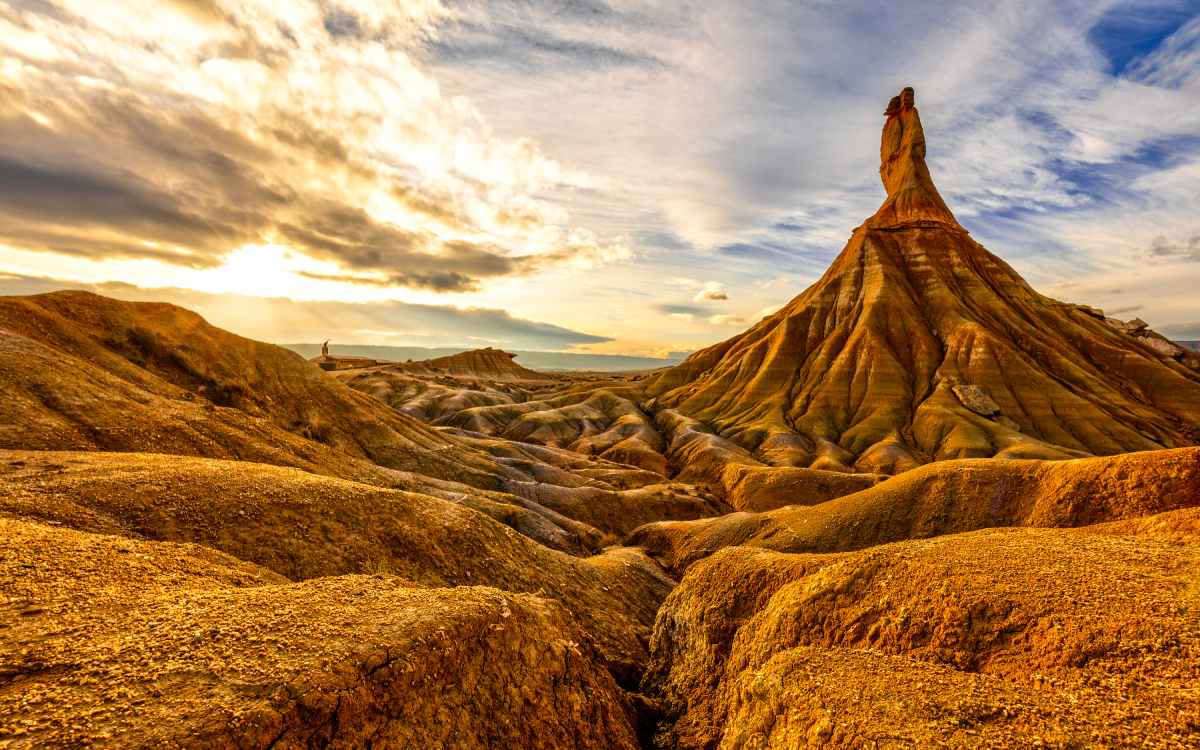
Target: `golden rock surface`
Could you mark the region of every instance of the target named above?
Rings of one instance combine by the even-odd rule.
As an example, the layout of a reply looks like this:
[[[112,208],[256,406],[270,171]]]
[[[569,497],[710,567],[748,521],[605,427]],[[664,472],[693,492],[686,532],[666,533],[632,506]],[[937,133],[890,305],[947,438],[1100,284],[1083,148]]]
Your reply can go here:
[[[1065,458],[1200,444],[1200,360],[1117,329],[1083,309],[1039,295],[1010,266],[976,242],[958,225],[937,192],[924,161],[925,139],[916,108],[902,106],[885,124],[881,174],[889,195],[880,210],[857,230],[822,278],[791,302],[744,333],[693,354],[681,364],[649,379],[646,387],[657,408],[673,409],[700,421],[767,464],[870,473],[898,473],[931,461],[970,457]],[[955,391],[972,393],[998,406],[998,413],[985,417],[963,403]]]

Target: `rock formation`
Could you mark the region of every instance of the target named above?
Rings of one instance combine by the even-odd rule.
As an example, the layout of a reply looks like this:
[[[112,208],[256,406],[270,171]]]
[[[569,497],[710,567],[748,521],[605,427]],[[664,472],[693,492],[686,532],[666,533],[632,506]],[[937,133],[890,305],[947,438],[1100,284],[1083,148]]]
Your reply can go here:
[[[0,611],[0,742],[11,747],[186,747],[209,748],[418,747],[637,748],[632,707],[611,676],[594,657],[590,643],[567,610],[547,599],[480,586],[429,588],[389,575],[349,575],[292,582],[263,568],[198,545],[140,541],[0,518],[0,589],[5,605]]]
[[[1084,310],[1038,294],[1010,267],[967,235],[941,200],[925,163],[925,136],[909,89],[893,112],[889,107],[881,151],[881,174],[888,196],[878,212],[855,230],[846,247],[819,281],[775,314],[740,335],[695,353],[681,364],[649,379],[646,386],[655,410],[672,409],[699,421],[766,464],[846,471],[897,473],[934,460],[987,456],[1063,458],[1185,446],[1200,443],[1200,361],[1126,328],[1116,328]]]
[[[382,367],[381,371],[407,373],[426,376],[444,376],[455,379],[493,382],[522,382],[534,384],[555,381],[554,376],[532,370],[521,366],[514,361],[517,355],[512,353],[490,347],[467,351],[443,357]]]
[[[1200,447],[1066,461],[970,459],[933,463],[827,501],[806,488],[793,488],[790,505],[758,513],[742,513],[693,521],[652,523],[633,532],[629,542],[646,548],[669,569],[681,574],[690,565],[724,547],[751,546],[786,552],[839,552],[908,539],[963,532],[998,526],[1073,527],[1135,518],[1200,506]],[[812,470],[765,469],[764,473]]]
[[[391,408],[321,372],[290,351],[230,334],[206,323],[200,316],[172,305],[123,302],[84,292],[60,292],[36,296],[0,298],[0,379],[7,391],[0,403],[0,448],[148,452],[250,461],[284,466],[384,487],[416,491],[468,504],[551,546],[570,551],[593,550],[608,529],[596,529],[569,518],[534,499],[535,495],[566,510],[587,509],[590,517],[623,518],[623,523],[650,521],[646,514],[691,518],[711,513],[715,506],[698,500],[690,487],[672,487],[663,476],[615,463],[509,444],[499,439],[460,438]],[[658,502],[648,504],[641,495],[651,486]]]
[[[656,565],[636,550],[612,548],[599,555],[577,557],[545,547],[469,506],[421,494],[385,489],[262,464],[144,454],[0,451],[0,514],[82,531],[166,542],[188,542],[224,552],[295,581],[341,575],[385,573],[424,586],[484,585],[558,599],[571,611],[597,645],[605,664],[620,672],[644,657],[644,644],[657,607],[671,586]]]
[[[954,228],[961,228],[937,191],[925,161],[926,151],[925,135],[915,103],[915,90],[908,86],[889,105],[881,139],[880,174],[887,196],[883,205],[867,223],[875,228],[897,228],[922,222],[932,222]]]
[[[845,554],[783,554],[741,547],[729,548],[696,565],[663,605],[656,625],[646,686],[661,703],[664,717],[659,748],[948,747],[960,748],[1185,747],[1194,742],[1200,714],[1200,634],[1193,597],[1200,547],[1087,530],[1004,529],[893,544]]]

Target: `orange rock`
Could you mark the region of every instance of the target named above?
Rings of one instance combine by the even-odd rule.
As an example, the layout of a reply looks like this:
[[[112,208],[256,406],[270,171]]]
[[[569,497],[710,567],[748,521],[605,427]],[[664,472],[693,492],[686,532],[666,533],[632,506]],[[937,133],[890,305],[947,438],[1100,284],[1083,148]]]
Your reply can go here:
[[[910,86],[902,91],[895,108],[889,105],[881,141],[881,160],[880,173],[888,198],[868,224],[877,227],[894,227],[921,221],[932,221],[959,227],[958,223],[936,189],[925,161],[926,149],[925,138],[918,111],[915,106],[915,92]]]
[[[693,354],[683,363],[647,379],[646,390],[658,409],[671,409],[696,420],[768,465],[873,473],[897,473],[931,461],[967,457],[1064,458],[1186,446],[1200,440],[1200,372],[1163,343],[1108,324],[1092,312],[1040,295],[1003,261],[968,236],[942,201],[925,166],[925,136],[910,96],[905,96],[884,124],[880,172],[888,194],[879,211],[854,232],[847,245],[820,280],[779,311],[742,334]]]

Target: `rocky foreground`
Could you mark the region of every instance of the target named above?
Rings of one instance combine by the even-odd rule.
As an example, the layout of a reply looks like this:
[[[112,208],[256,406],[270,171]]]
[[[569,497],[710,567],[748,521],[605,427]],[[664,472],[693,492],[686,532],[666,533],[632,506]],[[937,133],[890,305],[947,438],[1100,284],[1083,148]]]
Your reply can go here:
[[[1197,747],[1200,731],[1200,362],[1144,327],[1040,296],[964,232],[931,184],[919,118],[907,93],[887,113],[880,170],[889,197],[818,284],[748,332],[660,373],[598,376],[533,373],[496,350],[329,373],[283,349],[234,336],[175,306],[126,303],[76,291],[0,301],[0,748],[83,747],[299,748],[303,747],[556,748]]]
[[[0,608],[0,737],[8,746],[219,747],[703,747],[906,746],[1189,747],[1200,727],[1200,448],[1019,467],[1057,491],[1037,494],[1017,514],[998,519],[1022,528],[938,529],[945,508],[914,510],[906,475],[837,500],[787,509],[815,513],[813,521],[793,520],[789,533],[709,541],[678,584],[640,550],[615,548],[584,559],[547,548],[477,511],[445,500],[257,464],[145,454],[5,452],[2,461]],[[878,523],[838,508],[872,509],[904,522]],[[1030,487],[983,476],[968,481],[973,487]],[[1029,525],[1098,521],[1078,528],[1029,528]],[[635,532],[633,542],[663,533],[654,525]],[[947,466],[943,473],[961,485],[963,467]],[[738,513],[722,521],[745,524],[756,514]],[[1001,496],[993,508],[1022,504]]]

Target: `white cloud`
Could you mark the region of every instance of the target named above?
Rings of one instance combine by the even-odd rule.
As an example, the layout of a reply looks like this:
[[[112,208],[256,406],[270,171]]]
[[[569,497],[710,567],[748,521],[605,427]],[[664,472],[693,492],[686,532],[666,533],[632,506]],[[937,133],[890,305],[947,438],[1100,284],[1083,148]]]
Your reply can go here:
[[[708,323],[715,326],[744,326],[747,322],[743,317],[735,315],[720,314],[711,316],[707,319]]]
[[[724,284],[716,281],[710,281],[705,283],[693,298],[693,302],[714,301],[727,301],[729,297],[724,288]]]
[[[1144,164],[1143,152],[1162,144],[1184,163],[1197,153],[1200,19],[1195,18],[1117,78],[1089,31],[1102,20],[1142,20],[1158,8],[1184,9],[1187,3],[1170,0],[1061,0],[1049,3],[1002,2],[836,3],[712,2],[684,14],[678,7],[624,1],[589,19],[521,8],[530,33],[539,40],[595,41],[633,57],[652,54],[658,66],[541,64],[529,58],[510,66],[503,61],[521,56],[521,43],[505,35],[504,11],[489,3],[483,26],[502,42],[483,72],[446,56],[433,62],[448,87],[470,93],[478,106],[505,129],[536,133],[551,154],[574,154],[589,172],[608,176],[605,221],[681,236],[698,249],[678,252],[675,276],[725,244],[744,243],[783,249],[722,256],[722,280],[734,300],[751,299],[755,283],[787,274],[813,281],[859,222],[883,199],[875,173],[881,112],[890,94],[905,84],[915,85],[926,128],[933,177],[973,234],[1038,284],[1123,267],[1159,234],[1186,240],[1194,231],[1194,205],[1176,197],[1200,194],[1200,176],[1174,174],[1175,187],[1150,183],[1181,164]],[[1145,314],[1169,319],[1175,303],[1151,294]],[[1194,284],[1200,284],[1200,269],[1180,269]],[[661,278],[660,265],[642,272]],[[563,119],[560,112],[588,113]]]

